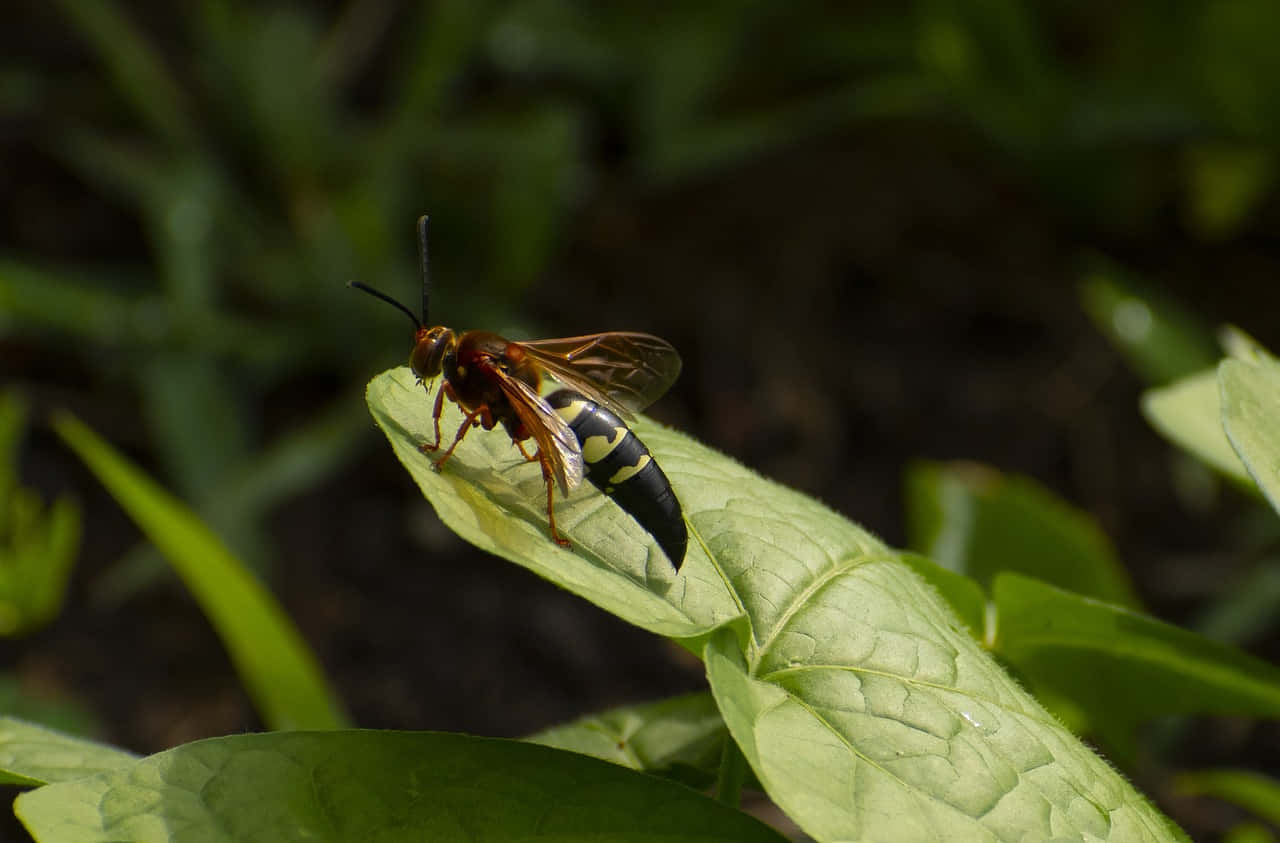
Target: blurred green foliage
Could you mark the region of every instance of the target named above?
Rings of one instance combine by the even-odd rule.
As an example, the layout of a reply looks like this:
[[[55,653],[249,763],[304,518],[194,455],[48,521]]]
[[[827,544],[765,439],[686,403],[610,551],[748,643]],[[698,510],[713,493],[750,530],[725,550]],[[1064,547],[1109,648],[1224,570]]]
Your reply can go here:
[[[85,232],[68,231],[66,252],[30,248],[16,225],[0,245],[0,343],[14,338],[68,364],[90,401],[120,395],[126,442],[238,557],[260,568],[273,556],[263,524],[272,507],[319,484],[373,441],[359,396],[370,374],[404,358],[408,343],[403,318],[350,293],[343,282],[357,277],[412,303],[417,297],[411,225],[420,212],[434,216],[435,316],[456,326],[524,330],[519,300],[568,244],[584,207],[608,194],[671,191],[814,139],[909,126],[954,147],[989,151],[997,182],[1025,183],[1089,266],[1082,292],[1085,309],[1144,379],[1162,385],[1180,427],[1218,418],[1202,382],[1183,380],[1217,359],[1197,318],[1127,268],[1095,253],[1134,235],[1178,233],[1216,249],[1271,231],[1280,147],[1280,7],[1263,0],[1192,0],[1173,6],[1148,0],[1106,6],[1020,0],[917,0],[906,4],[736,3],[583,5],[562,0],[310,3],[215,0],[165,6],[102,0],[59,0],[47,9],[19,8],[8,20],[10,51],[0,63],[0,119],[27,156],[5,176],[27,188],[0,200],[28,232],[86,226],[139,235],[146,247],[75,251]],[[916,477],[915,493],[937,496],[936,526],[965,527],[963,549],[1015,560],[1029,536],[991,538],[980,530],[1012,513],[1092,561],[1113,600],[1133,599],[1110,548],[1077,513],[1024,484],[936,472]],[[1237,641],[1271,628],[1279,595],[1274,547],[1262,547],[1263,566],[1239,578],[1205,614],[1204,629]],[[9,471],[0,480],[8,536],[45,537],[38,557],[62,560],[74,517],[34,506]],[[153,549],[140,547],[99,586],[106,596],[127,594],[163,569]],[[60,184],[50,195],[15,171],[35,154]],[[966,592],[969,618],[977,618],[981,597]],[[69,183],[84,201],[67,208]]]
[[[413,301],[412,221],[425,210],[437,220],[438,312],[455,325],[512,326],[518,294],[544,271],[580,207],[612,182],[642,191],[670,187],[818,135],[907,119],[969,130],[1040,185],[1062,213],[1103,234],[1150,226],[1172,193],[1195,234],[1216,242],[1247,230],[1273,190],[1280,113],[1273,33],[1280,13],[1263,0],[1183,3],[1174,14],[1155,1],[1094,10],[1017,0],[932,0],[837,9],[817,2],[583,6],[563,0],[484,2],[305,4],[218,0],[142,10],[113,0],[58,0],[54,27],[91,56],[91,67],[12,56],[0,78],[0,114],[30,126],[31,138],[103,205],[134,217],[151,251],[145,264],[68,266],[17,254],[0,257],[0,330],[76,348],[86,374],[138,397],[145,433],[165,478],[245,558],[261,565],[271,554],[260,524],[269,507],[313,485],[354,454],[366,424],[351,390],[325,390],[336,398],[276,431],[261,415],[262,399],[301,377],[321,375],[353,384],[393,358],[404,327],[388,310],[353,303],[341,282],[355,276]],[[115,582],[126,590],[138,569],[127,565]],[[133,555],[146,571],[155,558],[145,551]]]
[[[1151,385],[1163,385],[1190,376],[1215,364],[1220,356],[1209,328],[1178,303],[1110,261],[1094,257],[1080,287],[1080,297],[1084,309],[1095,325],[1126,357],[1131,368]]]
[[[25,428],[27,411],[24,402],[13,392],[0,392],[0,636],[12,636],[30,633],[54,618],[63,604],[69,575],[80,548],[81,518],[79,507],[68,497],[60,497],[46,508],[36,492],[20,485],[18,478],[18,447]]]
[[[0,390],[0,637],[28,636],[54,620],[65,602],[70,575],[81,549],[82,514],[79,506],[68,496],[60,496],[46,506],[38,492],[21,484],[19,474],[19,454],[28,419],[27,401],[12,390]],[[41,688],[38,683],[23,683],[16,675],[0,674],[0,711],[80,734],[98,732],[98,723],[91,713],[73,700],[64,699],[56,688]]]
[[[1003,474],[994,468],[978,464],[917,462],[909,468],[904,480],[909,546],[951,571],[969,576],[987,590],[1001,572],[1020,572],[1075,593],[1134,609],[1140,608],[1128,576],[1108,538],[1089,515],[1066,503],[1029,478]]]
[[[1271,824],[1280,826],[1280,783],[1273,777],[1247,770],[1229,769],[1207,769],[1180,774],[1174,783],[1175,788],[1183,795],[1213,797],[1235,804]]]

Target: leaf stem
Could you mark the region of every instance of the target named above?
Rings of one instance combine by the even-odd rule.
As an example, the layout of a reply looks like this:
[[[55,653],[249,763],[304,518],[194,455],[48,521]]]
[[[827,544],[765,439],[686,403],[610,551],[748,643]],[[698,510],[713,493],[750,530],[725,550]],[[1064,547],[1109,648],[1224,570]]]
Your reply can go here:
[[[716,785],[716,797],[719,802],[737,809],[740,805],[742,788],[746,775],[747,766],[745,757],[731,735],[726,735]]]

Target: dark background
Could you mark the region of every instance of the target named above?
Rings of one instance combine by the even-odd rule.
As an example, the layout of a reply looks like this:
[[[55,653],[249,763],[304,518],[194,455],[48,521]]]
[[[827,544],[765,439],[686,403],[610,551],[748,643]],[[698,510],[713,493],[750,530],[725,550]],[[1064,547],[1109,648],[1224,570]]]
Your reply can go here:
[[[520,735],[588,712],[703,686],[700,664],[516,567],[473,551],[441,527],[366,415],[362,384],[408,357],[405,317],[342,286],[357,277],[417,306],[414,218],[433,215],[434,322],[528,338],[631,328],[667,337],[685,357],[683,377],[650,414],[829,504],[897,546],[905,543],[902,472],[915,459],[968,459],[1034,477],[1099,520],[1156,616],[1194,626],[1266,559],[1247,526],[1255,510],[1227,491],[1191,507],[1171,476],[1171,451],[1137,412],[1143,381],[1085,312],[1080,283],[1101,273],[1184,312],[1194,346],[1227,321],[1280,348],[1276,174],[1280,111],[1280,12],[1266,0],[1098,5],[1017,2],[816,3],[578,4],[565,1],[157,4],[68,1],[11,8],[0,41],[0,376],[27,397],[35,417],[18,462],[23,482],[48,498],[73,493],[85,514],[84,544],[62,614],[46,628],[0,644],[0,662],[25,713],[75,725],[139,753],[261,726],[207,622],[127,518],[42,422],[48,410],[69,408],[194,507],[267,582],[305,633],[359,726]],[[1232,815],[1165,796],[1166,775],[1176,768],[1228,764],[1278,771],[1273,727],[1207,720],[1128,771],[1197,837],[1217,833]],[[1274,660],[1275,631],[1265,622],[1242,645]]]

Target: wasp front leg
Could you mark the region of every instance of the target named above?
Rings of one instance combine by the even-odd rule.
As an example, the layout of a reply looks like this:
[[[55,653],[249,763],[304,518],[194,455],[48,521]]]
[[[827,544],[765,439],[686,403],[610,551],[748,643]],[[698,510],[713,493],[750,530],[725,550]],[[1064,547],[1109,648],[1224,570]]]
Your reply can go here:
[[[424,453],[431,453],[439,450],[441,443],[441,435],[440,422],[443,411],[443,403],[446,396],[453,402],[457,403],[456,395],[450,383],[445,379],[437,393],[437,397],[434,403],[433,414],[435,440],[434,444],[421,443],[419,450]]]
[[[466,434],[472,427],[483,426],[487,429],[491,429],[494,425],[492,413],[487,406],[482,406],[476,410],[470,412],[464,409],[465,417],[458,429],[453,442],[444,455],[434,462],[433,467],[436,471],[440,471],[444,464],[452,455]]]

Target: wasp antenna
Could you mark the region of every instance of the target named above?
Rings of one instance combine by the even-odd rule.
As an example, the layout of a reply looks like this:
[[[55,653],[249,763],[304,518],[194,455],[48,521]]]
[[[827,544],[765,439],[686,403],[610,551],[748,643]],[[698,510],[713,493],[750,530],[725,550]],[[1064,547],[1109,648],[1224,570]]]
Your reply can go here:
[[[428,321],[430,284],[428,237],[428,231],[429,215],[421,215],[417,222],[422,278],[422,290],[421,323],[424,324]]]
[[[422,323],[419,319],[410,309],[400,302],[386,294],[358,281],[349,281],[346,286],[363,291],[394,306],[406,314],[412,321],[415,326],[415,329],[419,330],[423,327]]]

